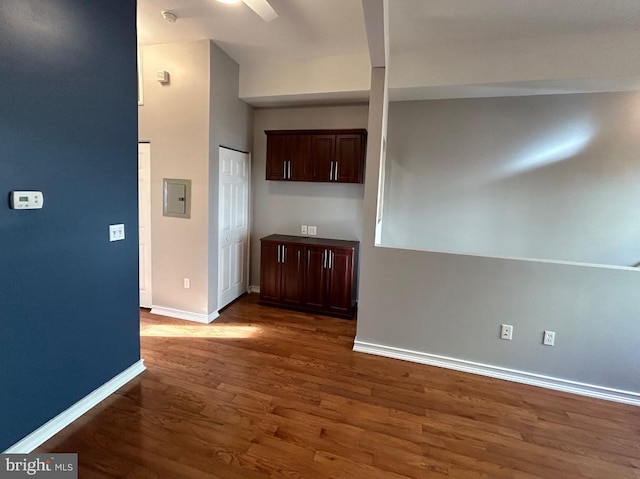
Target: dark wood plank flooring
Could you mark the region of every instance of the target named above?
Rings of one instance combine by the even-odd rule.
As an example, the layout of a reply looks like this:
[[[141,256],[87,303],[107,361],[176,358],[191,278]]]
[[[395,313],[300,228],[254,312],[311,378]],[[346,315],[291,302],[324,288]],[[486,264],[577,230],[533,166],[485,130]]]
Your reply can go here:
[[[447,370],[352,352],[356,322],[285,311],[258,305],[256,295],[244,297],[226,309],[216,323],[201,325],[142,313],[142,355],[148,370],[39,448],[39,452],[78,452],[81,478],[452,478],[640,478],[640,408],[597,400]]]

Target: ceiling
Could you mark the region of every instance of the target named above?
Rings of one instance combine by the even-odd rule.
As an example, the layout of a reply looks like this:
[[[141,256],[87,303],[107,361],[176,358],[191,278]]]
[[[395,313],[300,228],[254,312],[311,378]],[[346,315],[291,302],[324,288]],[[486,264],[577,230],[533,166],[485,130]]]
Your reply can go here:
[[[243,3],[226,5],[213,0],[138,0],[138,40],[141,45],[205,39],[212,39],[241,66],[247,63],[291,62],[329,56],[361,54],[368,53],[362,4],[361,0],[269,0],[280,17],[272,22],[265,22]],[[177,22],[172,24],[164,21],[161,15],[161,10],[170,10],[178,16]]]
[[[526,95],[591,91],[612,91],[640,89],[640,0],[385,0],[388,4],[388,21],[390,97],[394,100]],[[241,65],[241,86],[254,85],[242,98],[249,102],[263,97],[275,104],[293,99],[302,104],[319,92],[323,102],[353,101],[366,93],[368,84],[365,80],[337,91],[332,78],[353,76],[344,66],[351,56],[368,56],[366,20],[371,38],[384,38],[382,15],[371,15],[372,11],[382,11],[382,0],[269,0],[280,18],[266,23],[244,4],[226,5],[213,0],[138,0],[138,36],[141,45],[205,39],[212,39]],[[332,71],[322,79],[312,61],[340,57],[344,60],[334,62],[322,71]],[[177,23],[167,23],[161,16],[161,10],[170,10],[178,16]],[[276,65],[278,72],[283,64],[297,65],[276,76],[268,65]],[[267,84],[273,86],[272,91],[264,91]],[[369,64],[364,69],[370,74]]]

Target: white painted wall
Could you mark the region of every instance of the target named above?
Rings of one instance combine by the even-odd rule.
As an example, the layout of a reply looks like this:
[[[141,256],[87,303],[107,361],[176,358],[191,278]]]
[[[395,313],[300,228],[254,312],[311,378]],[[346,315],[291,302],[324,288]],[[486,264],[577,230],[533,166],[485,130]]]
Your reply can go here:
[[[218,300],[218,266],[219,228],[218,224],[219,176],[219,147],[223,146],[241,151],[250,152],[252,144],[253,127],[253,109],[243,101],[238,98],[239,72],[239,65],[212,41],[210,48],[210,112],[209,185],[209,234],[208,238],[209,250],[208,312],[211,313],[217,310]]]
[[[298,61],[260,63],[250,62],[240,68],[240,98],[254,105],[269,105],[275,102],[305,102],[326,100],[339,101],[368,101],[371,68],[368,54],[346,55],[302,59]]]
[[[640,336],[637,316],[640,305],[640,275],[637,271],[488,258],[395,249],[374,246],[379,166],[386,112],[385,69],[375,68],[372,77],[372,100],[370,106],[368,155],[363,212],[363,236],[361,246],[360,288],[357,340],[387,346],[440,355],[640,393],[640,357],[637,352]],[[499,327],[502,322],[514,325],[514,341],[503,341],[498,338]],[[547,348],[541,344],[544,329],[556,330],[556,346]]]
[[[208,39],[201,41],[147,46],[142,48],[142,65],[144,89],[144,105],[139,107],[139,139],[151,142],[151,208],[153,305],[203,314],[208,312],[208,187],[209,129],[209,70],[210,52]],[[162,213],[163,191],[162,178],[190,179],[192,183],[191,219],[164,217]],[[170,74],[170,84],[163,85],[156,81],[156,71],[167,70]],[[191,289],[183,289],[183,278],[190,278]]]
[[[495,83],[503,86],[512,83],[527,82],[527,88],[531,88],[536,81],[544,84],[553,79],[557,88],[563,84],[570,90],[575,81],[580,88],[584,88],[586,79],[593,80],[589,82],[590,88],[596,91],[607,90],[598,86],[598,82],[607,87],[621,78],[640,78],[640,52],[637,46],[640,41],[640,31],[620,31],[615,33],[596,33],[530,38],[516,38],[506,41],[502,40],[443,45],[424,45],[418,50],[395,50],[392,43],[391,52],[389,82],[392,98],[402,97],[402,89],[417,89],[412,93],[429,95],[428,87],[441,87],[449,85],[480,85],[489,86]],[[509,90],[512,95],[516,94],[517,87]],[[459,96],[466,96],[463,91]]]
[[[402,248],[508,257],[533,258],[625,266],[632,266],[640,262],[640,161],[640,93],[634,92],[430,101],[394,102],[390,104],[387,154],[386,197],[381,244]]]
[[[251,242],[251,285],[260,285],[260,238],[275,233],[300,235],[300,224],[317,225],[318,237],[354,240],[360,240],[362,229],[362,218],[363,184],[341,184],[298,182],[265,181],[266,155],[266,139],[265,130],[294,129],[322,129],[367,128],[368,105],[347,106],[265,109],[256,109],[254,119],[254,131],[252,177],[252,187],[253,203]]]

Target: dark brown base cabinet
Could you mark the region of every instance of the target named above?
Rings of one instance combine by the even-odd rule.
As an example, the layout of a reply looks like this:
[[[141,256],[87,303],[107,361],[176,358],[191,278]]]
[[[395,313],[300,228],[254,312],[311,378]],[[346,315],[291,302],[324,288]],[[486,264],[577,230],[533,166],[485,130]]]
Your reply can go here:
[[[347,318],[352,318],[355,313],[359,242],[280,235],[272,235],[261,239],[261,270],[260,303]]]

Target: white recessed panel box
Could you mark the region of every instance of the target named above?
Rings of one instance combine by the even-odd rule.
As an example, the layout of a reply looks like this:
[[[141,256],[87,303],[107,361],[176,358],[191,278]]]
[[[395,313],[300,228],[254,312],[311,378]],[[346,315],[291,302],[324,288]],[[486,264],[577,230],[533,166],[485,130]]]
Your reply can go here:
[[[191,180],[181,179],[165,179],[163,181],[163,215],[166,216],[182,218],[190,218],[190,207],[191,185]]]
[[[44,201],[42,191],[12,191],[10,199],[12,209],[42,209]]]

